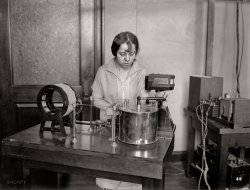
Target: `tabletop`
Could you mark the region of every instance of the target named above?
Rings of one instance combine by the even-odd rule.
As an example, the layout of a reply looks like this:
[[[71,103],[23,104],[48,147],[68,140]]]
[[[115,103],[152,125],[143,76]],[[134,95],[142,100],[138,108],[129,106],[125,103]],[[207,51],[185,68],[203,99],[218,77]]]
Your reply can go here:
[[[59,133],[52,134],[51,132],[47,131],[43,132],[43,137],[39,136],[40,124],[20,132],[9,137],[3,139],[2,144],[2,151],[3,155],[12,156],[18,158],[37,161],[59,164],[76,167],[112,172],[130,174],[138,176],[161,179],[163,174],[164,161],[167,155],[172,153],[170,150],[170,145],[173,139],[174,138],[159,138],[157,142],[147,145],[132,145],[121,142],[116,138],[117,147],[112,147],[111,134],[111,128],[104,128],[94,133],[76,133],[77,142],[73,144],[71,141],[70,128],[65,126],[67,135],[65,138]]]
[[[207,120],[207,124],[209,128],[219,134],[233,134],[250,133],[250,127],[234,128],[234,129],[223,123],[218,121],[220,119],[218,119],[214,117],[208,117]],[[188,115],[192,117],[197,119],[198,121],[195,111],[188,108],[184,108],[184,112]]]

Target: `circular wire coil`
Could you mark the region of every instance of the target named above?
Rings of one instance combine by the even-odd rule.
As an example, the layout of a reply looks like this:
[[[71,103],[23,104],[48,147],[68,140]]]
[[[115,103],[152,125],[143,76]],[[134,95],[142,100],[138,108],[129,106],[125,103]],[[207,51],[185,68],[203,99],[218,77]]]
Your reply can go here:
[[[48,116],[52,116],[59,113],[62,115],[60,116],[65,116],[69,114],[73,111],[73,104],[76,104],[76,96],[75,92],[72,88],[72,87],[68,85],[63,83],[58,83],[60,84],[47,85],[43,87],[42,87],[37,96],[37,104],[39,109],[43,114]],[[53,95],[55,92],[59,92],[57,93],[61,96],[62,102],[62,107],[59,108],[55,106],[55,102],[53,100]]]

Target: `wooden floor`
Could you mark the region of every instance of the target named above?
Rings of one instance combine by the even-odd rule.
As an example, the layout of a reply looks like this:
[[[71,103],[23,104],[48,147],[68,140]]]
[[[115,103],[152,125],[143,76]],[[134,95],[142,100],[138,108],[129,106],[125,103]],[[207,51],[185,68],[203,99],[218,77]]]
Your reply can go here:
[[[53,178],[49,177],[45,171],[45,173],[41,172],[36,172],[32,178],[32,189],[37,190],[43,190],[47,189],[54,190],[52,189],[73,190],[99,190],[99,189],[95,184],[95,178],[77,175],[62,175],[60,180],[62,185],[58,188],[48,185],[53,183],[51,182]],[[198,179],[196,178],[191,178],[189,179],[185,177],[184,162],[183,162],[177,161],[179,162],[169,162],[166,170],[165,189],[168,190],[193,190],[197,189]],[[12,189],[17,189],[14,187],[10,188],[7,190]],[[0,186],[0,190],[4,188]],[[200,188],[203,189],[208,189],[206,188]]]

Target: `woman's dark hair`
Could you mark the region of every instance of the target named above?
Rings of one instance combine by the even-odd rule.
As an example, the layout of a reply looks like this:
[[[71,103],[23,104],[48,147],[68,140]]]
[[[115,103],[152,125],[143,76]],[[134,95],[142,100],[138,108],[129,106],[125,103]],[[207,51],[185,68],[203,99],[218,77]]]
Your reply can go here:
[[[132,44],[136,45],[135,46],[136,54],[138,53],[139,49],[139,44],[138,39],[133,33],[129,32],[122,32],[118,34],[117,34],[114,39],[111,47],[112,54],[115,56],[117,55],[117,51],[119,50],[121,44],[126,43],[128,46],[128,51],[131,51],[132,47]]]

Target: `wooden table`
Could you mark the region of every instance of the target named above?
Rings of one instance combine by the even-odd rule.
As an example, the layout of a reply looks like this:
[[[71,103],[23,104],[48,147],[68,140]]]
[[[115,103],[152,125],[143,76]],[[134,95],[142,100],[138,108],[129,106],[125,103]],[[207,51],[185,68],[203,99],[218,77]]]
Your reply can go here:
[[[63,137],[59,134],[53,134],[50,132],[44,132],[44,138],[39,138],[39,125],[27,129],[2,140],[2,150],[3,158],[6,159],[9,157],[15,158],[22,161],[22,173],[23,171],[24,188],[30,188],[29,179],[30,169],[34,168],[66,173],[87,175],[131,182],[142,184],[142,190],[155,189],[164,190],[165,169],[166,162],[173,150],[173,146],[174,142],[173,137],[165,138],[160,138],[156,143],[139,147],[134,145],[130,145],[117,141],[118,146],[113,148],[109,139],[111,136],[111,128],[104,128],[95,133],[90,134],[86,133],[76,133],[77,142],[72,144],[69,130],[66,130],[68,135],[67,137]],[[5,176],[8,174],[8,170],[3,172]]]
[[[227,172],[226,170],[228,154],[228,149],[231,147],[250,147],[250,128],[244,128],[234,129],[230,128],[226,125],[222,124],[222,123],[208,117],[207,123],[208,127],[208,131],[207,138],[211,140],[217,144],[216,156],[217,170],[217,175],[218,173],[217,180],[217,187],[220,189],[225,189],[226,181],[226,176]],[[185,113],[188,115],[190,119],[188,133],[188,150],[187,169],[186,173],[188,177],[193,176],[191,164],[194,163],[195,139],[195,134],[196,130],[201,132],[201,123],[194,112],[188,109],[184,109]]]

